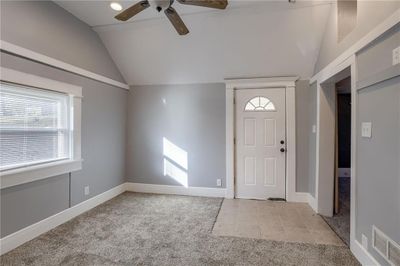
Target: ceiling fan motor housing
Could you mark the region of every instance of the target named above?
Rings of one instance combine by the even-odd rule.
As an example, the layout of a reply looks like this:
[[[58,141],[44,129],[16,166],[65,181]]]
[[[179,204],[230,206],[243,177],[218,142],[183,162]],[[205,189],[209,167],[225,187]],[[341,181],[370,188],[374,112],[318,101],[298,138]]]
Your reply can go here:
[[[134,16],[151,6],[155,8],[160,13],[163,9],[165,14],[179,35],[185,35],[189,33],[189,31],[177,12],[172,6],[176,0],[141,0],[123,11],[115,16],[115,19],[122,21],[126,21],[130,19]],[[225,9],[228,4],[228,0],[177,0],[180,4],[198,6],[219,9]]]
[[[171,5],[171,1],[169,0],[149,0],[150,6],[155,7],[155,9],[159,12],[166,9]]]

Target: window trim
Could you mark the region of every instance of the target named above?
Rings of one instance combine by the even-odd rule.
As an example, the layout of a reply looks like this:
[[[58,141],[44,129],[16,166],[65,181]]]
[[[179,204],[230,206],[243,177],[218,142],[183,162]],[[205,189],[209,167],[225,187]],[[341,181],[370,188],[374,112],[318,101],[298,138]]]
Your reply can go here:
[[[82,168],[81,147],[81,115],[82,93],[82,87],[77,86],[45,78],[11,69],[0,67],[0,81],[41,89],[68,94],[72,99],[71,106],[73,110],[73,119],[72,146],[72,151],[71,158],[67,159],[47,162],[39,164],[25,166],[18,168],[6,170],[0,172],[0,187],[1,189],[46,178],[79,170]]]

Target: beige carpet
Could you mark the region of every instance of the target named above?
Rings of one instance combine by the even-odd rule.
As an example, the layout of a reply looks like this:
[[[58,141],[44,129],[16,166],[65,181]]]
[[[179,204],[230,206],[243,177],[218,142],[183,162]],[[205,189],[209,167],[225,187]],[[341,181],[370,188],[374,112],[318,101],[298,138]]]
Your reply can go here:
[[[125,193],[112,200],[68,222],[0,257],[0,265],[186,265],[359,265],[347,247],[341,247],[337,246],[273,241],[249,238],[214,236],[211,232],[223,199],[129,193]]]

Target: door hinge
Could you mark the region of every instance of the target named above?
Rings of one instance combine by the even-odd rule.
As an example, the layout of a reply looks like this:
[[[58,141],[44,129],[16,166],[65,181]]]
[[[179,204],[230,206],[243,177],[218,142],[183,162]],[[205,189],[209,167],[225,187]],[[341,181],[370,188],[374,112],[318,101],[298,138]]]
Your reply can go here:
[[[236,138],[233,138],[233,142],[235,146],[236,144]]]
[[[233,99],[233,104],[236,104],[236,101],[234,96]]]

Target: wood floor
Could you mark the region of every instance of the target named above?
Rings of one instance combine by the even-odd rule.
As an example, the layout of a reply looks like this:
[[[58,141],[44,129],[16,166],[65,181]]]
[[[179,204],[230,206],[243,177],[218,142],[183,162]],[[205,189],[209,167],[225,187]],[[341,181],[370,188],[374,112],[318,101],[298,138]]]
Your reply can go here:
[[[323,219],[312,210],[307,204],[299,203],[276,202],[238,199],[230,200],[225,199],[223,203],[213,229],[213,235],[244,237],[291,242],[322,244],[343,246],[344,244]]]

